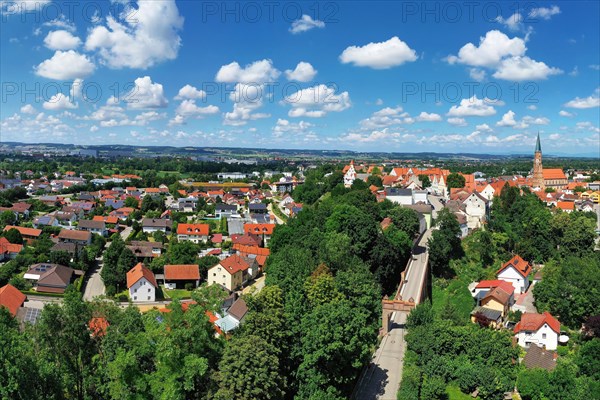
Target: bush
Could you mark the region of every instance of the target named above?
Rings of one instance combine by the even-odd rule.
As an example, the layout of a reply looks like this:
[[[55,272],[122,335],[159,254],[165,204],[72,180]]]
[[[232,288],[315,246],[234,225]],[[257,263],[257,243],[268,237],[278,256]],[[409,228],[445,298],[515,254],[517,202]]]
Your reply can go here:
[[[194,284],[192,283],[186,283],[185,286],[185,290],[190,291],[192,291],[194,288]]]
[[[425,400],[444,399],[447,398],[446,391],[445,393],[446,383],[442,378],[433,376],[435,377],[428,377],[424,379],[421,389],[421,394],[420,399]]]
[[[414,400],[419,398],[419,394],[421,383],[421,371],[419,367],[412,365],[405,365],[404,367],[402,380],[400,386],[397,398],[399,400]]]
[[[125,294],[121,294],[118,296],[118,300],[121,302],[125,302],[129,301],[129,297]]]

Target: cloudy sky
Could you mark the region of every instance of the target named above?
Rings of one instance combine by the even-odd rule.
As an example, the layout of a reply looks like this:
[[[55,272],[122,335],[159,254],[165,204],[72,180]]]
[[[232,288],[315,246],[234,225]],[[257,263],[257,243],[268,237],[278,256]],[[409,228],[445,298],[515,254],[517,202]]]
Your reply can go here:
[[[600,152],[600,21],[600,1],[523,2],[349,2],[245,2],[151,0],[73,1],[38,0],[13,2],[1,0],[0,66],[1,78],[0,141],[114,144],[332,149],[410,152],[420,151],[492,153],[531,153],[539,130],[545,153],[589,155]]]

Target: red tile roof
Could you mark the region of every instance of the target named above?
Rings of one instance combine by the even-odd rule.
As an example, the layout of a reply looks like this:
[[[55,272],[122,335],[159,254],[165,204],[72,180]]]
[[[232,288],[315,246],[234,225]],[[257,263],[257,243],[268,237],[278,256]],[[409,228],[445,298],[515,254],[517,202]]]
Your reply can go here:
[[[21,234],[21,235],[31,237],[37,237],[41,236],[42,230],[33,228],[22,227],[18,226],[8,225],[4,228],[4,232],[14,228],[18,230]]]
[[[118,222],[118,218],[114,216],[94,216],[93,219],[93,221],[102,221],[108,224],[117,224]]]
[[[164,270],[164,275],[166,280],[200,280],[199,266],[195,264],[189,264],[187,265],[165,265]]]
[[[507,268],[512,267],[520,274],[525,278],[531,273],[532,269],[529,263],[521,258],[519,255],[515,255],[513,258],[506,263],[497,271],[497,275]]]
[[[555,169],[550,169],[544,168],[543,171],[543,178],[546,180],[567,179],[562,169],[559,168]]]
[[[251,246],[239,244],[234,244],[232,249],[239,251],[240,253],[251,254],[267,256],[270,254],[270,250],[267,248],[262,248],[258,246]]]
[[[523,313],[520,322],[516,324],[514,329],[514,333],[517,333],[521,331],[536,331],[540,329],[544,324],[548,324],[551,329],[558,334],[560,333],[560,322],[549,313],[545,311],[543,314],[529,313]]]
[[[139,263],[128,271],[126,276],[127,280],[127,287],[129,288],[132,286],[143,277],[148,281],[155,287],[158,287],[154,274],[150,270],[143,265],[143,263]]]
[[[575,210],[575,206],[574,202],[568,201],[558,201],[556,206],[562,210]]]
[[[494,288],[499,287],[505,291],[510,294],[514,294],[514,286],[509,282],[501,280],[484,280],[479,282],[476,288],[480,289],[489,288]]]
[[[276,225],[274,224],[253,224],[249,223],[244,225],[244,231],[246,234],[250,234],[250,233],[259,235],[264,234],[268,235],[272,235],[274,229]]]
[[[221,234],[213,234],[211,238],[211,242],[214,243],[222,243],[223,241],[223,235]]]
[[[90,320],[88,326],[91,333],[92,337],[102,337],[106,334],[109,324],[106,318],[100,317],[95,317]]]
[[[205,236],[209,235],[210,224],[179,224],[177,230],[177,235],[190,235]]]
[[[232,275],[238,272],[247,270],[250,266],[248,262],[241,256],[237,255],[232,255],[227,258],[223,260],[219,263],[226,271]]]
[[[13,316],[16,316],[17,310],[22,306],[26,299],[26,296],[13,286],[8,284],[0,288],[0,306],[6,307]]]
[[[10,243],[5,237],[1,237],[0,240],[0,255],[5,254],[16,254],[20,253],[23,248],[23,245]]]

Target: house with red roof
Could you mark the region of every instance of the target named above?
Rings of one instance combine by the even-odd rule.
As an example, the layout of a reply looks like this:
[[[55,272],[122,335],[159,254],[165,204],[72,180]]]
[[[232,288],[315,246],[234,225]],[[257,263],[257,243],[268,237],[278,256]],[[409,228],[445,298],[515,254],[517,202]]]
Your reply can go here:
[[[548,350],[556,350],[560,333],[560,322],[546,311],[542,314],[530,313],[523,313],[521,319],[516,325],[514,329],[515,337],[522,348],[529,348],[532,343]]]
[[[175,265],[168,264],[164,266],[164,272],[165,288],[170,289],[184,289],[189,284],[196,288],[198,287],[200,280],[199,266],[197,264]]]
[[[0,237],[0,261],[3,261],[7,259],[13,259],[23,250],[23,245],[19,244],[13,244],[8,241],[5,237]]]
[[[496,273],[498,279],[511,283],[515,289],[515,293],[520,294],[526,292],[529,286],[529,276],[532,270],[531,265],[526,261],[522,259],[519,255],[515,255],[512,259],[502,265],[502,266]]]
[[[248,272],[249,270],[256,269],[256,260],[236,254],[228,257],[209,269],[207,279],[209,285],[217,284],[230,291],[233,291],[240,287],[247,278]]]
[[[39,238],[42,233],[42,230],[40,229],[24,227],[18,226],[8,225],[4,228],[4,232],[8,231],[13,228],[18,230],[21,234],[24,240],[25,240],[29,243]]]
[[[558,201],[556,207],[560,209],[565,212],[570,213],[574,211],[575,209],[575,203],[571,201]]]
[[[13,286],[8,284],[0,288],[0,308],[3,307],[7,308],[10,313],[14,316],[16,316],[17,312],[26,300],[26,296]]]
[[[209,237],[210,225],[201,223],[197,224],[185,224],[179,223],[177,229],[177,237],[179,241],[190,241],[196,243],[202,242],[206,243]]]
[[[155,293],[158,286],[154,274],[146,267],[140,262],[126,273],[127,286],[130,298],[133,302],[150,301],[155,301]]]

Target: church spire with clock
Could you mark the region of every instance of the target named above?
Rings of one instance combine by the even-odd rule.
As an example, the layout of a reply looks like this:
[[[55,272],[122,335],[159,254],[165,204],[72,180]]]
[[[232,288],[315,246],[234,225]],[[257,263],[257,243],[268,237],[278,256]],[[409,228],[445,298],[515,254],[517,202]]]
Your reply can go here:
[[[539,132],[538,132],[535,150],[534,157],[533,173],[532,182],[532,187],[537,188],[544,189],[544,182],[542,162],[542,154],[540,140]]]

